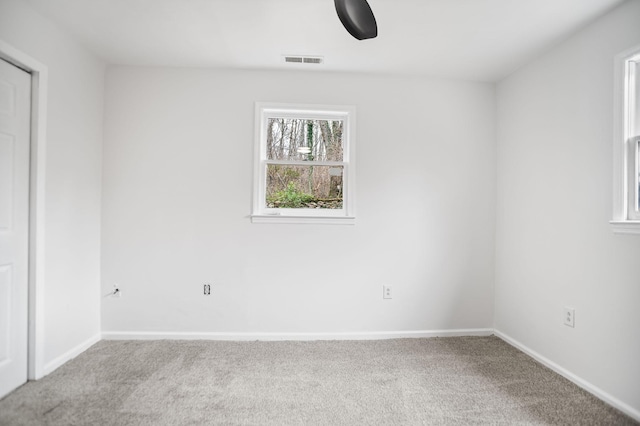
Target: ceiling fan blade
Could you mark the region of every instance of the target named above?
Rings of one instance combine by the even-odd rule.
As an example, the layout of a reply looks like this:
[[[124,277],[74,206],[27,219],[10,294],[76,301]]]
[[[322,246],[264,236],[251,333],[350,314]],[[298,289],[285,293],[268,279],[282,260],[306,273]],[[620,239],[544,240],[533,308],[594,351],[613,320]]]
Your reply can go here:
[[[335,0],[335,5],[338,16],[340,20],[348,32],[354,37],[359,40],[374,38],[377,36],[377,25],[375,17],[367,1],[365,0]]]

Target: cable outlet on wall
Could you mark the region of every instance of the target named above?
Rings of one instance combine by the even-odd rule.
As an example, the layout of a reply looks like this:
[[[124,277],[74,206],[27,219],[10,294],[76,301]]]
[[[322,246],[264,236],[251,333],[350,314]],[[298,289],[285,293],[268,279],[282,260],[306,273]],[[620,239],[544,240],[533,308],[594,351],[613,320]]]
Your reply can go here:
[[[120,298],[121,296],[121,291],[118,284],[114,284],[113,286],[113,290],[111,294],[112,297]]]
[[[575,326],[575,309],[570,307],[565,307],[564,310],[564,323],[566,326],[574,328]]]
[[[383,299],[392,299],[392,287],[388,285],[383,285]]]
[[[204,284],[204,295],[210,295],[210,293],[211,285],[209,284]]]

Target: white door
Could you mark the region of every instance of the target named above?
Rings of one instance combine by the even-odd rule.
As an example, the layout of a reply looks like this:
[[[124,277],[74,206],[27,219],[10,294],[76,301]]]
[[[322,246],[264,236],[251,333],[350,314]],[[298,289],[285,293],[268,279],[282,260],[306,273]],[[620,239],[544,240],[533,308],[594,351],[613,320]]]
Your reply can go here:
[[[28,338],[28,279],[29,179],[30,123],[30,93],[31,79],[30,74],[0,59],[0,398],[27,381]]]

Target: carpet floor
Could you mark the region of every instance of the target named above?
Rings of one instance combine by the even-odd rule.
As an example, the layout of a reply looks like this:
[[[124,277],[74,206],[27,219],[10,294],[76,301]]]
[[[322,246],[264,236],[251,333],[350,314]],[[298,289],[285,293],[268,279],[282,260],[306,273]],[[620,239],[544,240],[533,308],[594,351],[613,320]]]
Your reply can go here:
[[[0,401],[0,425],[352,425],[541,424],[632,425],[638,423],[584,391],[495,336],[367,341],[255,342],[185,341],[101,341],[41,380],[27,383]]]

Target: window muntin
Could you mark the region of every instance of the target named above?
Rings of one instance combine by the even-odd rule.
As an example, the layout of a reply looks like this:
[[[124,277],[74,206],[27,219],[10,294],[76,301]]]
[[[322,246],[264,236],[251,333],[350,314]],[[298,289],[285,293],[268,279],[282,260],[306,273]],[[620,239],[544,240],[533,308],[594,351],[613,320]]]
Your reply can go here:
[[[256,103],[256,151],[254,176],[254,201],[252,218],[254,222],[270,221],[287,222],[286,218],[294,217],[317,223],[353,223],[354,215],[355,172],[354,167],[355,111],[354,107],[295,105]],[[333,219],[328,221],[316,220],[319,218]]]

